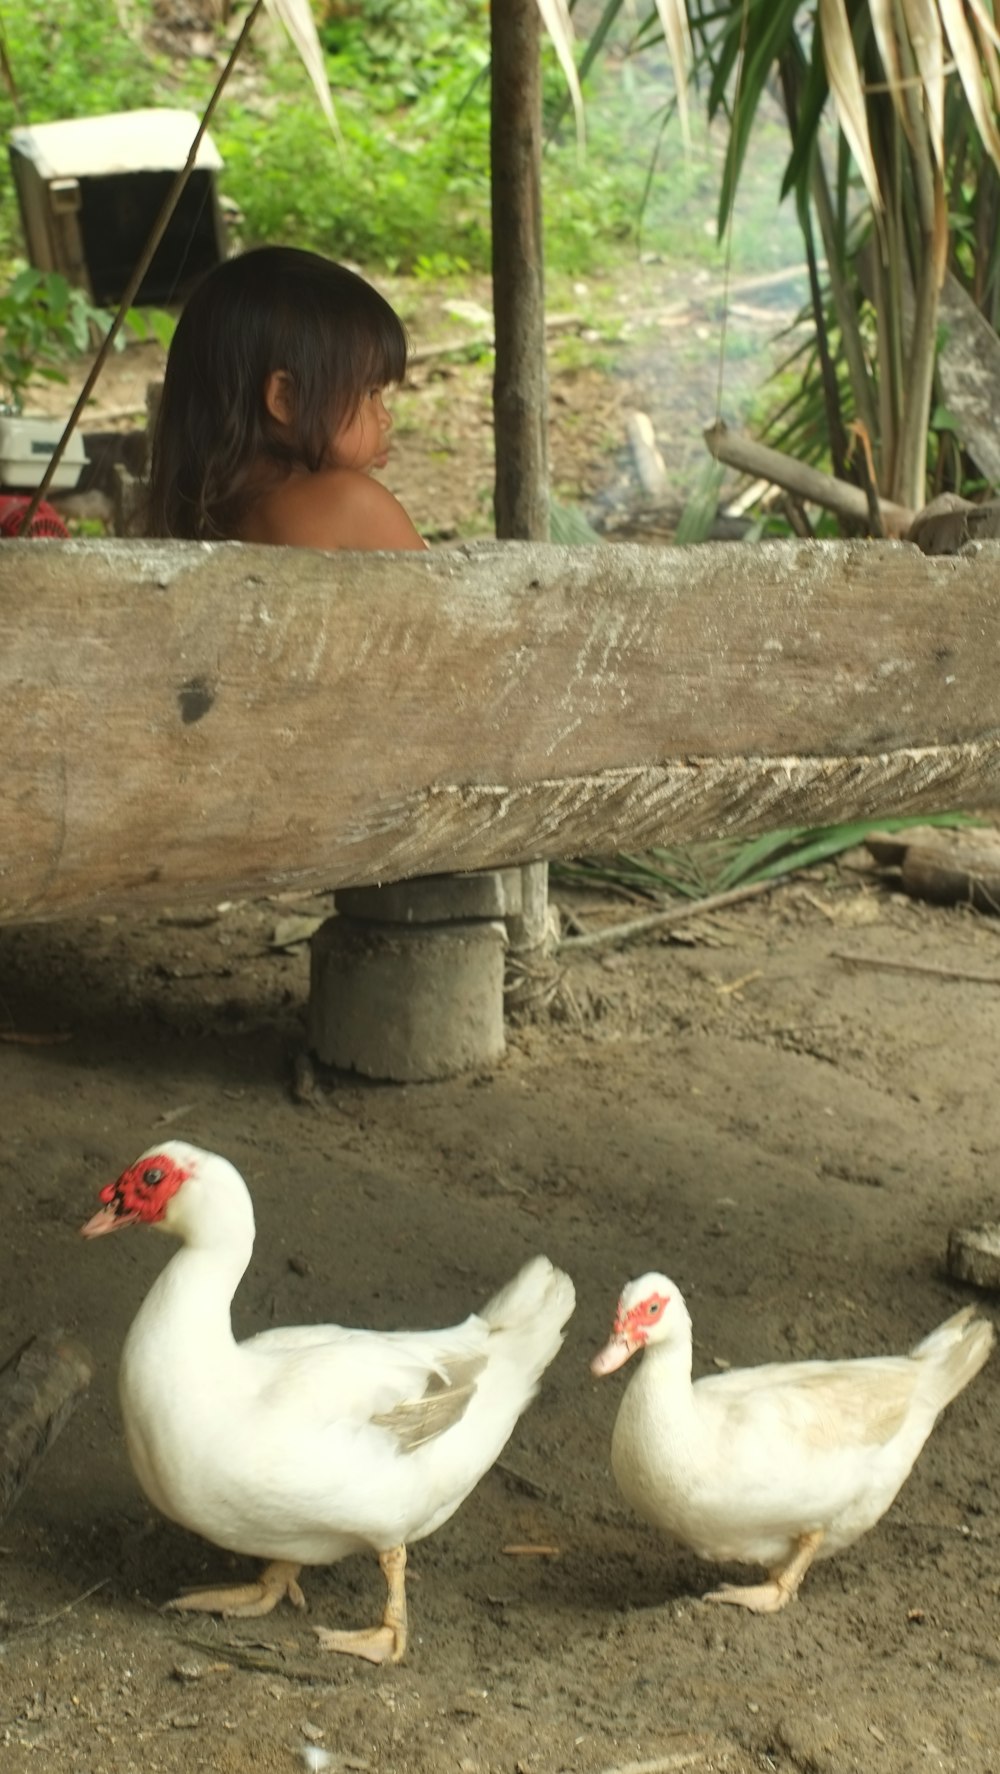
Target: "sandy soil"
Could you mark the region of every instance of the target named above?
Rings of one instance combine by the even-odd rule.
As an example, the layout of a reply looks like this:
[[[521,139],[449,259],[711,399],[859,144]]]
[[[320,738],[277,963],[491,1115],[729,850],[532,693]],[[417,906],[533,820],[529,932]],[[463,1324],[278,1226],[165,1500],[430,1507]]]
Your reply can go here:
[[[327,1076],[309,1104],[291,1091],[307,974],[305,950],[269,946],[288,899],[134,924],[124,920],[0,932],[2,1031],[63,1041],[0,1044],[5,1114],[0,1140],[6,1231],[0,1276],[0,1351],[54,1321],[76,1332],[94,1351],[95,1384],[2,1527],[0,1763],[7,1774],[47,1767],[86,1774],[295,1769],[307,1748],[325,1749],[335,1771],[590,1774],[630,1766],[817,1774],[995,1769],[1000,1678],[995,1453],[1000,1414],[996,1361],[947,1412],[890,1514],[859,1545],[812,1571],[796,1604],[773,1619],[714,1609],[698,1600],[714,1573],[637,1522],[615,1493],[607,1453],[622,1377],[593,1381],[587,1357],[604,1338],[622,1280],[663,1265],[685,1291],[694,1317],[697,1373],[720,1364],[904,1349],[971,1295],[943,1270],[948,1227],[995,1214],[995,990],[982,983],[846,964],[843,954],[1000,975],[996,924],[960,911],[929,909],[847,870],[780,887],[770,898],[695,921],[678,940],[566,961],[561,989],[544,1015],[511,1028],[508,1058],[490,1074],[404,1089]],[[566,1343],[503,1457],[453,1521],[411,1554],[411,1651],[402,1667],[380,1670],[321,1652],[309,1622],[366,1624],[381,1606],[381,1580],[372,1558],[308,1573],[309,1618],[285,1608],[260,1622],[188,1622],[157,1610],[177,1590],[245,1567],[158,1518],[139,1495],[123,1455],[114,1377],[124,1331],[166,1252],[142,1231],[87,1246],[76,1235],[100,1185],[162,1133],[223,1150],[246,1174],[258,1214],[258,1247],[235,1307],[237,1331],[311,1319],[410,1327],[456,1321],[538,1249],[570,1270],[579,1295]],[[574,901],[582,923],[623,913],[589,898]],[[509,1556],[505,1546],[556,1547],[559,1556]]]
[[[944,1272],[948,1228],[996,1215],[995,988],[904,970],[918,963],[1000,977],[997,921],[920,905],[845,867],[687,926],[683,939],[568,959],[552,1002],[510,1030],[509,1055],[490,1075],[404,1089],[327,1076],[307,1103],[293,1093],[307,979],[306,951],[272,946],[279,918],[329,909],[323,900],[264,901],[165,917],[0,931],[0,1169],[6,1236],[0,1249],[0,1357],[53,1322],[81,1336],[97,1361],[94,1385],[0,1530],[0,1766],[4,1774],[277,1773],[313,1764],[360,1774],[667,1774],[668,1770],[986,1774],[998,1761],[1000,1555],[996,1530],[997,1360],[946,1413],[892,1511],[862,1543],[810,1573],[797,1604],[767,1620],[702,1604],[714,1573],[634,1520],[612,1484],[607,1451],[623,1377],[593,1381],[587,1358],[606,1336],[621,1282],[656,1265],[681,1285],[694,1315],[697,1373],[723,1364],[903,1350],[972,1295]],[[121,1339],[166,1251],[142,1232],[87,1246],[76,1235],[101,1185],[159,1136],[180,1135],[226,1153],[247,1176],[258,1215],[258,1249],[235,1306],[237,1332],[307,1320],[419,1327],[458,1320],[539,1249],[570,1270],[579,1296],[566,1344],[503,1457],[454,1520],[410,1557],[411,1646],[406,1664],[385,1671],[323,1654],[309,1623],[368,1624],[382,1604],[381,1578],[371,1558],[308,1574],[309,1617],[284,1609],[259,1622],[187,1622],[158,1610],[178,1589],[247,1568],[155,1516],[128,1471],[114,1393]],[[597,516],[658,526],[639,495],[623,439],[628,405],[650,410],[678,489],[697,476],[699,426],[714,417],[714,365],[690,357],[699,318],[677,327],[677,305],[697,299],[652,267],[623,296],[622,321],[644,312],[613,377],[591,362],[554,366],[552,451],[557,488]],[[489,364],[446,357],[423,366],[400,400],[391,482],[435,539],[489,530]],[[155,352],[117,359],[103,408],[140,401]],[[457,322],[423,292],[401,292],[416,340],[454,335]],[[629,910],[555,891],[586,923]],[[895,960],[903,972],[847,964],[843,954]],[[557,1548],[557,1556],[510,1556],[512,1543]]]

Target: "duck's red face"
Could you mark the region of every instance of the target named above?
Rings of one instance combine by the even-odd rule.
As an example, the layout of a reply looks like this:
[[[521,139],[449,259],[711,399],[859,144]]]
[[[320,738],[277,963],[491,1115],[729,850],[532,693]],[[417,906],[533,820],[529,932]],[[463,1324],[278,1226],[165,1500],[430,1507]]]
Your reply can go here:
[[[625,1295],[619,1300],[611,1337],[603,1349],[592,1359],[591,1368],[596,1375],[604,1375],[620,1367],[635,1353],[644,1348],[669,1305],[671,1295],[653,1290],[627,1305]]]
[[[163,1218],[169,1201],[192,1173],[168,1154],[153,1152],[145,1155],[128,1169],[114,1182],[100,1190],[101,1209],[80,1229],[84,1237],[96,1237],[134,1223],[156,1224]]]
[[[635,1346],[643,1347],[669,1303],[670,1295],[653,1292],[627,1308],[623,1298],[619,1300],[613,1328],[613,1336],[624,1338]]]

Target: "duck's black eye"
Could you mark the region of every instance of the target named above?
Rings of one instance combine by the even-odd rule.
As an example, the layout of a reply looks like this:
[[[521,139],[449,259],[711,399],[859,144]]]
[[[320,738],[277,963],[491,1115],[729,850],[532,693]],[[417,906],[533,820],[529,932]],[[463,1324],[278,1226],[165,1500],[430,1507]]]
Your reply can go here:
[[[142,1180],[144,1184],[150,1187],[154,1187],[163,1181],[166,1173],[161,1169],[155,1167],[151,1167],[144,1170],[142,1174]]]
[[[652,1315],[657,1314],[660,1308],[658,1302],[651,1302],[648,1308],[649,1314]]]

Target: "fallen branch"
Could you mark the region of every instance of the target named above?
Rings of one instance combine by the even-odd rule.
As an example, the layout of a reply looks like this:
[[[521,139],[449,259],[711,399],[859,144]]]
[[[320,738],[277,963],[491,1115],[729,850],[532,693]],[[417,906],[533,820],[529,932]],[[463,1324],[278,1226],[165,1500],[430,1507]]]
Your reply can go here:
[[[511,1480],[514,1484],[528,1495],[537,1498],[547,1498],[549,1493],[545,1486],[535,1479],[521,1472],[503,1460],[496,1460],[494,1464],[494,1469],[498,1470]]]
[[[673,1771],[688,1768],[706,1759],[706,1752],[699,1751],[687,1752],[682,1751],[670,1753],[649,1760],[616,1765],[603,1770],[601,1774],[673,1774]]]
[[[46,1627],[69,1614],[82,1603],[107,1586],[111,1579],[106,1577],[94,1583],[81,1593],[54,1611],[23,1622],[16,1623],[6,1629],[9,1636],[26,1634]]]
[[[853,524],[870,525],[869,498],[864,490],[805,464],[779,451],[743,436],[732,434],[721,420],[707,428],[703,433],[708,451],[719,461],[758,478],[764,478],[803,500],[817,504]],[[877,505],[886,536],[899,537],[904,536],[916,516],[912,509],[881,499]]]
[[[562,939],[558,946],[559,953],[625,942],[663,927],[682,922],[704,913],[711,912],[769,892],[783,881],[791,880],[791,872],[787,875],[749,884],[711,895],[637,919],[577,936]]]
[[[850,965],[865,966],[876,969],[916,973],[947,980],[986,984],[1000,987],[1000,975],[972,970],[955,969],[931,963],[899,960],[887,957],[869,956],[839,951],[832,951],[832,957]]]
[[[278,1675],[289,1680],[307,1685],[329,1681],[329,1674],[319,1669],[287,1663],[245,1644],[232,1640],[224,1641],[185,1635],[178,1636],[176,1642],[211,1654],[216,1658],[223,1656],[226,1662],[254,1672]]]
[[[458,336],[436,343],[430,343],[414,347],[408,352],[407,361],[409,365],[428,361],[441,356],[461,354],[474,349],[491,349],[496,342],[492,328],[481,332]],[[582,315],[571,313],[562,313],[546,316],[545,327],[547,332],[567,330],[584,325]]]

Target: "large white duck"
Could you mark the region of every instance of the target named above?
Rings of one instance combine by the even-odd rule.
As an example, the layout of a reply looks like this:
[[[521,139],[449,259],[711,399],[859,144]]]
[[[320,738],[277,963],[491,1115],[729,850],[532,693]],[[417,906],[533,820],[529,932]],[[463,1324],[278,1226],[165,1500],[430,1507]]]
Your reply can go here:
[[[685,1304],[673,1281],[653,1271],[627,1284],[620,1298],[611,1338],[590,1364],[596,1375],[612,1373],[638,1351],[646,1351],[622,1399],[612,1438],[612,1469],[621,1492],[638,1513],[710,1561],[761,1565],[770,1572],[767,1583],[719,1588],[703,1598],[771,1614],[791,1602],[811,1564],[850,1545],[877,1522],[896,1497],[942,1409],[980,1371],[994,1343],[993,1326],[967,1306],[926,1336],[908,1355],[764,1365],[705,1376],[692,1384],[692,1326]]]
[[[183,1243],[151,1288],[126,1336],[120,1368],[120,1395],[129,1455],[142,1489],[161,1513],[219,1546],[270,1561],[256,1584],[191,1592],[169,1606],[247,1616],[267,1613],[284,1595],[305,1606],[297,1578],[302,1565],[333,1563],[360,1549],[377,1552],[389,1595],[381,1625],[360,1631],[316,1629],[325,1648],[381,1661],[400,1661],[406,1649],[405,1548],[445,1523],[495,1461],[556,1352],[575,1302],[571,1279],[539,1255],[478,1313],[452,1328],[423,1333],[386,1333],[322,1325],[272,1329],[237,1344],[231,1329],[230,1304],[253,1250],[255,1227],[250,1195],[240,1173],[225,1158],[173,1139],[150,1149],[99,1195],[104,1205],[82,1230],[89,1238],[139,1222],[173,1233]]]

